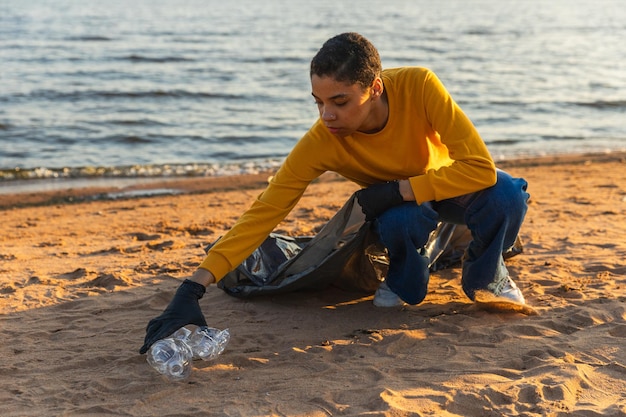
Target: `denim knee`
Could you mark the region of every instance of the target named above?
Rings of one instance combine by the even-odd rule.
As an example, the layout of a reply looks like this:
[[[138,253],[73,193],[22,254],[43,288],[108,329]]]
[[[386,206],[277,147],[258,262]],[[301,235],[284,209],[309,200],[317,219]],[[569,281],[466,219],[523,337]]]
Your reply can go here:
[[[508,203],[508,207],[511,213],[523,218],[527,212],[528,204],[527,204],[530,197],[527,191],[528,184],[525,179],[512,177],[508,174],[502,171],[498,171],[498,179],[502,184],[502,190],[501,192],[503,197]]]
[[[391,251],[398,249],[403,250],[405,245],[410,242],[414,248],[421,248],[427,243],[430,233],[437,227],[438,219],[438,214],[432,208],[427,205],[419,205],[413,202],[407,202],[403,204],[392,208],[383,213],[378,219],[376,223],[376,228],[382,243]]]
[[[498,207],[512,216],[519,217],[524,217],[528,208],[527,203],[530,196],[527,191],[528,184],[525,179],[513,177],[504,171],[498,170],[497,175],[497,182],[492,191],[491,198],[499,201]]]
[[[466,212],[466,223],[469,228],[475,232],[482,234],[481,231],[489,235],[497,233],[492,229],[497,229],[506,224],[508,229],[518,230],[522,223],[528,208],[527,202],[529,198],[527,191],[527,182],[521,178],[515,178],[503,171],[499,170],[497,184],[485,190],[481,191],[477,197],[472,203]]]

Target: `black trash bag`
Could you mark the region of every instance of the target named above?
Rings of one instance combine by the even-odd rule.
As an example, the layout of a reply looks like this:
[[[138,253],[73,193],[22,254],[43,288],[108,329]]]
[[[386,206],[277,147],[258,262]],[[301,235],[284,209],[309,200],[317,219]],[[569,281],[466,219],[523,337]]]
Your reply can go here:
[[[366,223],[361,209],[353,195],[333,218],[314,237],[291,237],[273,233],[245,260],[235,269],[222,278],[217,285],[230,295],[244,298],[256,295],[283,293],[298,290],[320,290],[331,284],[350,290],[375,291],[381,280],[380,274],[375,267],[384,268],[376,259],[371,259],[366,253],[366,249],[376,242],[375,234],[371,229],[371,222]],[[370,249],[373,257],[383,257],[384,253],[378,249]],[[205,249],[209,249],[214,243]]]
[[[465,251],[472,239],[471,232],[465,225],[458,225],[442,222],[431,237],[427,246],[431,255],[431,262],[429,266],[432,272],[461,265]],[[523,245],[519,235],[515,241],[513,246],[507,250],[503,252],[503,258],[506,260],[523,252]],[[436,245],[430,249],[429,245]]]
[[[242,299],[257,295],[284,293],[299,290],[320,290],[331,284],[347,290],[368,293],[373,293],[386,276],[389,260],[385,249],[379,241],[371,222],[367,222],[354,194],[316,236],[294,237],[271,233],[266,239],[254,252],[235,269],[222,278],[217,285],[228,294]],[[431,234],[425,249],[430,259],[429,268],[433,271],[443,269],[460,263],[465,249],[471,240],[471,234],[465,226],[457,225],[441,222]],[[207,251],[218,241],[206,247]],[[518,249],[521,253],[521,241]]]

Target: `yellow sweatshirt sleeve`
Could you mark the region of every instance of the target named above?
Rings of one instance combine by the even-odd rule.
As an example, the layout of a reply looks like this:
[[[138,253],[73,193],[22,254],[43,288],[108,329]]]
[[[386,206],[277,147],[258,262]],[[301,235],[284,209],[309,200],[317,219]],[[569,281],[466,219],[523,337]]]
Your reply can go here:
[[[422,94],[417,100],[422,100],[426,120],[435,135],[433,142],[440,141],[447,149],[451,164],[431,167],[424,174],[411,177],[409,179],[418,203],[435,200],[442,200],[481,190],[494,185],[496,181],[496,174],[495,165],[485,144],[474,125],[452,98],[441,82],[432,71],[426,71],[420,82]]]
[[[324,169],[319,167],[312,162],[319,159],[311,152],[320,153],[320,147],[312,143],[306,135],[293,149],[277,172],[270,181],[267,187],[255,200],[250,207],[238,220],[235,224],[211,249],[199,267],[210,271],[218,281],[242,262],[257,248],[272,231],[291,211],[300,199],[309,183],[323,173]]]

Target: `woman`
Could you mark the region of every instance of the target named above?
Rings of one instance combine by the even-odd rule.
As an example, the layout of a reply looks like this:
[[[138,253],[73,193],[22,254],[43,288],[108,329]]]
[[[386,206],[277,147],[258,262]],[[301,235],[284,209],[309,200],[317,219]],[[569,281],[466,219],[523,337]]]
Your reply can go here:
[[[380,307],[420,303],[426,295],[429,276],[428,263],[421,250],[439,221],[468,225],[473,237],[464,257],[462,277],[463,291],[473,300],[477,290],[484,290],[514,302],[524,303],[523,295],[510,277],[501,254],[513,245],[527,210],[526,182],[497,170],[484,142],[471,122],[454,101],[434,73],[425,68],[407,67],[383,70],[377,49],[366,39],[357,33],[344,33],[327,40],[310,63],[312,94],[321,116],[292,150],[267,187],[227,234],[214,245],[192,277],[183,282],[166,310],[148,324],[145,342],[140,352],[145,353],[151,344],[187,324],[207,325],[198,303],[207,286],[218,281],[251,254],[296,205],[309,183],[326,171],[334,171],[363,187],[356,196],[368,220],[373,222],[381,241],[388,250],[390,263],[387,277],[375,294],[374,304]]]

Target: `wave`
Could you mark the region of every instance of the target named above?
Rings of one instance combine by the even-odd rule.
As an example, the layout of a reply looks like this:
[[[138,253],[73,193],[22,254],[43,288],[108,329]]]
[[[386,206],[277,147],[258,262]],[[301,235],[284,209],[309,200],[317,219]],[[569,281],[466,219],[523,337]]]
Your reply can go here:
[[[102,122],[103,125],[107,125],[112,124],[110,125],[131,126],[166,126],[167,124],[159,121],[148,119],[139,119],[119,120],[107,120]]]
[[[486,141],[487,145],[490,146],[510,145],[514,145],[525,142],[525,140],[507,139],[499,139],[495,140],[490,140]]]
[[[491,101],[487,101],[484,105],[486,107],[492,106],[513,107],[522,107],[527,106],[528,103],[525,102],[521,100],[489,100]]]
[[[246,63],[256,64],[279,63],[297,63],[295,64],[304,63],[308,63],[311,57],[307,57],[281,56],[267,56],[258,58],[242,56],[238,60],[239,62]]]
[[[147,144],[155,142],[150,139],[135,135],[116,135],[114,136],[110,136],[106,139],[111,142],[122,144]]]
[[[96,42],[102,42],[111,41],[114,39],[109,37],[97,35],[86,35],[82,36],[74,36],[66,37],[65,39],[69,41],[75,41]]]
[[[586,139],[585,137],[578,136],[556,135],[542,135],[539,137],[543,140],[548,141],[582,141]]]
[[[135,54],[130,55],[124,56],[117,58],[121,60],[129,61],[137,63],[139,62],[154,63],[165,63],[188,62],[192,62],[197,60],[180,56],[175,56],[153,57]]]
[[[10,103],[22,99],[44,99],[54,101],[77,101],[95,99],[116,99],[120,98],[137,99],[165,98],[186,99],[218,99],[237,100],[247,98],[241,95],[217,93],[186,91],[188,90],[166,90],[132,91],[115,91],[89,90],[65,92],[54,90],[35,90],[28,94],[17,94],[4,96],[0,96],[0,102]]]
[[[515,101],[511,100],[490,100],[485,104],[489,106],[524,107],[550,104],[558,106],[574,106],[592,108],[600,110],[621,110],[626,109],[626,100],[618,99],[616,100],[604,100],[569,102],[547,101],[536,101],[536,102],[520,100]]]
[[[0,183],[22,180],[55,179],[113,178],[157,178],[162,177],[166,178],[179,177],[216,177],[233,175],[252,174],[276,169],[280,164],[282,160],[269,158],[261,160],[245,160],[237,162],[219,164],[215,163],[158,164],[153,164],[122,166],[92,166],[53,168],[41,167],[30,169],[15,168],[11,169],[0,169]]]
[[[464,34],[474,36],[491,36],[496,34],[496,32],[490,28],[486,27],[477,27],[473,28],[470,28],[462,32]]]
[[[576,102],[572,104],[583,107],[588,107],[602,110],[607,109],[626,109],[626,100],[598,100],[600,101],[584,102]]]

